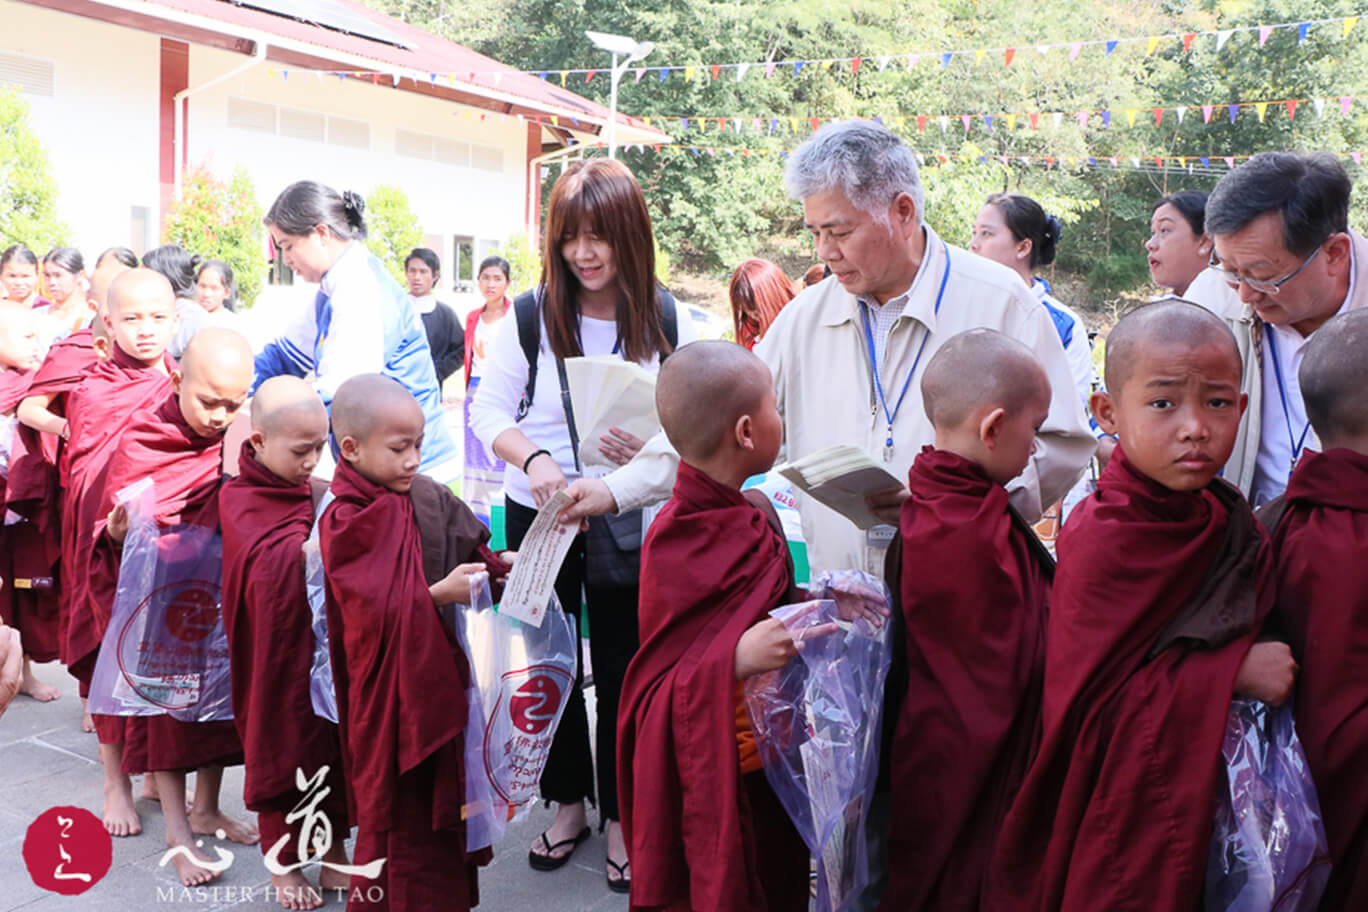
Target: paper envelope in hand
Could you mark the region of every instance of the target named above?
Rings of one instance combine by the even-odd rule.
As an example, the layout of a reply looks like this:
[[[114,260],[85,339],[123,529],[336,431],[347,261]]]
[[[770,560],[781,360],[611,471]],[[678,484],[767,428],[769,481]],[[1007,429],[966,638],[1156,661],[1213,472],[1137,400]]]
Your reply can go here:
[[[607,436],[611,427],[617,427],[646,441],[661,430],[655,406],[655,378],[638,365],[614,356],[592,356],[566,359],[565,365],[576,426],[580,440],[579,456],[581,464],[614,468],[618,467],[600,452],[600,439]]]

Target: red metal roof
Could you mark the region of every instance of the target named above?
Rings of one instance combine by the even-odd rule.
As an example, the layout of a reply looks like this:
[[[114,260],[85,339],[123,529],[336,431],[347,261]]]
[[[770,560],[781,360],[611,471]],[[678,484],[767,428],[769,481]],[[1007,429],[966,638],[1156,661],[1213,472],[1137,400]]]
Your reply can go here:
[[[373,10],[353,0],[332,0],[353,15],[373,22],[386,32],[398,36],[408,47],[401,47],[224,0],[33,0],[37,4],[138,27],[133,20],[169,14],[174,22],[204,30],[218,24],[225,34],[240,37],[251,31],[309,47],[306,55],[299,48],[271,46],[267,59],[279,65],[302,68],[362,71],[355,60],[337,59],[343,54],[373,62],[376,71],[418,78],[403,81],[400,88],[469,104],[469,91],[514,97],[503,105],[485,104],[481,106],[512,113],[538,113],[559,115],[561,128],[591,133],[608,120],[609,109],[535,75],[524,73],[477,52]],[[660,142],[666,135],[618,111],[619,142]],[[600,54],[586,46],[586,54]],[[582,122],[566,122],[567,116]]]

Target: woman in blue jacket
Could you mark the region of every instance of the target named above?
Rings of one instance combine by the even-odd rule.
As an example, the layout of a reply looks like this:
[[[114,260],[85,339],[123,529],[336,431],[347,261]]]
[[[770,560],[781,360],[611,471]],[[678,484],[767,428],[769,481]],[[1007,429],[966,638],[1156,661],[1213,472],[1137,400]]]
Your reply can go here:
[[[383,373],[404,385],[415,396],[427,418],[420,471],[446,484],[460,476],[461,467],[453,439],[445,423],[440,392],[423,324],[400,286],[362,242],[366,234],[363,198],[349,190],[342,194],[313,180],[292,183],[278,196],[263,220],[288,266],[305,281],[321,285],[312,306],[304,306],[289,317],[283,331],[256,356],[256,383],[275,375],[289,374],[310,379],[328,406],[339,385],[348,378],[363,373]]]

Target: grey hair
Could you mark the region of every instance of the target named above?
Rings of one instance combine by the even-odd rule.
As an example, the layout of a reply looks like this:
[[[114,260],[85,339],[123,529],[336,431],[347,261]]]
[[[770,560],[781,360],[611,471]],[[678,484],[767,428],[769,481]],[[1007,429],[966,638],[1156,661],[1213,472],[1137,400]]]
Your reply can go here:
[[[919,223],[924,221],[924,196],[915,155],[896,134],[874,121],[855,120],[828,124],[799,146],[789,157],[784,178],[790,195],[797,200],[837,188],[858,208],[868,213],[881,224],[888,225],[888,208],[899,194],[906,193],[914,200]]]

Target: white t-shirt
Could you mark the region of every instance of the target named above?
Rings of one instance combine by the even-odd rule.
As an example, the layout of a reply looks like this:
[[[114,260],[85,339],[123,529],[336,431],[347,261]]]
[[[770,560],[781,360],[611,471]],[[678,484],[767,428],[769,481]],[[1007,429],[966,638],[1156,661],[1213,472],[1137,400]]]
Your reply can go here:
[[[470,375],[472,380],[484,377],[485,364],[489,355],[489,348],[499,326],[508,315],[511,309],[511,304],[499,320],[489,324],[481,317],[475,321],[473,337],[467,338],[466,343],[469,348],[471,368]]]
[[[516,422],[516,412],[528,380],[527,361],[520,344],[516,318],[505,318],[494,326],[479,387],[470,410],[470,428],[487,448],[503,432],[517,427],[534,444],[549,451],[569,481],[584,475],[595,478],[605,473],[591,466],[584,472],[577,471],[560,394],[556,363],[549,347],[547,328],[543,324],[537,364],[537,384],[530,410],[521,422]],[[582,350],[586,356],[613,354],[617,339],[616,321],[582,318],[580,328]],[[534,503],[528,479],[521,466],[509,463],[505,469],[504,488],[507,498],[532,509]],[[676,306],[679,346],[698,340],[698,336],[684,305]],[[641,363],[642,368],[654,375],[659,369],[659,359],[653,357]],[[636,505],[623,504],[619,496],[619,507],[624,510]],[[617,471],[622,472],[637,465],[635,461]],[[655,452],[650,442],[646,449]]]

